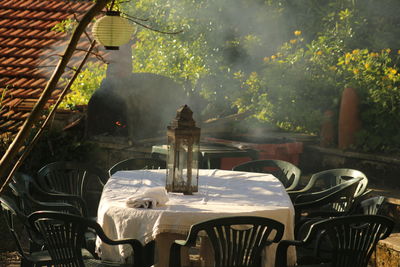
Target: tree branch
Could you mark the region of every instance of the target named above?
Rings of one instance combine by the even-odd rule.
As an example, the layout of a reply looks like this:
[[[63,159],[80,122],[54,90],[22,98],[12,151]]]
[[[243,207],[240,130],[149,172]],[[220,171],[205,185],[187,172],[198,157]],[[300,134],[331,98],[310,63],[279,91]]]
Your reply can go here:
[[[88,59],[91,52],[95,45],[96,41],[92,41],[91,45],[84,58],[81,62],[73,76],[68,83],[64,88],[52,110],[51,110],[46,119],[40,127],[38,131],[32,140],[28,145],[16,162],[13,166],[12,170],[9,173],[5,183],[6,185],[10,181],[15,173],[26,158],[32,150],[43,133],[45,128],[47,127],[49,123],[51,118],[55,113],[58,107],[67,93],[70,88]]]

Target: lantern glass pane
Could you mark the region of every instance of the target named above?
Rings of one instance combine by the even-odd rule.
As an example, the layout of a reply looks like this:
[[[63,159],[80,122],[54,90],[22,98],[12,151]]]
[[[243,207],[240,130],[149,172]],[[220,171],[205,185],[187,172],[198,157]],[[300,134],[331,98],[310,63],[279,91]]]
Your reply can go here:
[[[177,174],[177,177],[180,178],[182,185],[184,184],[182,183],[187,183],[188,167],[188,157],[190,153],[190,146],[189,148],[186,142],[182,142],[178,148],[176,155],[177,157],[177,163],[178,163],[175,170]]]
[[[198,190],[198,181],[199,163],[199,153],[200,153],[199,149],[199,145],[198,143],[194,143],[193,145],[192,162],[192,178],[191,185],[193,189],[192,190],[193,192],[197,192]]]
[[[198,143],[193,144],[193,138],[178,138],[172,141],[173,137],[169,142],[167,158],[167,170],[166,187],[167,191],[188,193],[191,192],[198,192],[198,166],[199,148]]]
[[[174,178],[174,173],[175,165],[174,167],[175,157],[175,146],[173,142],[169,141],[168,147],[167,158],[167,170],[166,187],[167,191],[172,191],[172,187]]]

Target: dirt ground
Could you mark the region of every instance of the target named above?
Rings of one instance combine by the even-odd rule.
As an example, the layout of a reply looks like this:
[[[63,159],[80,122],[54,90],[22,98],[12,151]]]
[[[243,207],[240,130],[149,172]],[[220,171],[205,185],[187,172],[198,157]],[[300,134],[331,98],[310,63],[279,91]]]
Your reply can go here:
[[[0,252],[0,267],[15,267],[20,266],[20,258],[17,252]]]

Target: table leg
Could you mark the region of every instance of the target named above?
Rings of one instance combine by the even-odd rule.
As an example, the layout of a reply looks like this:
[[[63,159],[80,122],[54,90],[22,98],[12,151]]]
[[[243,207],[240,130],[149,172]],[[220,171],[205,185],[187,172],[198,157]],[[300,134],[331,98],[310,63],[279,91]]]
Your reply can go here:
[[[199,251],[201,263],[201,267],[205,267],[214,266],[214,255],[211,243],[208,237],[206,236],[201,236],[200,239],[200,251]]]
[[[186,235],[171,233],[162,233],[158,235],[157,236],[155,240],[156,242],[155,260],[156,262],[155,267],[168,267],[169,263],[169,256],[171,244],[176,240],[179,239],[186,239]],[[189,254],[188,249],[184,248],[181,251],[181,262],[182,266],[190,266]]]

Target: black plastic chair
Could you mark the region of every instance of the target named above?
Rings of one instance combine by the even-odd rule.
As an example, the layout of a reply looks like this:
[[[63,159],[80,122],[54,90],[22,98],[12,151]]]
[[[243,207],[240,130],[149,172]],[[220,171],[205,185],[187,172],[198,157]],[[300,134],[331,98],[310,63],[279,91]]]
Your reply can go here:
[[[12,180],[9,184],[12,193],[18,201],[19,206],[24,212],[27,215],[35,211],[42,210],[48,210],[57,211],[79,215],[86,216],[87,212],[81,198],[77,196],[58,193],[58,194],[49,193],[42,190],[30,176],[22,173],[18,173],[13,176]]]
[[[305,231],[304,229],[308,229],[309,225],[316,221],[328,218],[343,216],[348,215],[351,210],[355,200],[354,195],[362,178],[354,178],[350,180],[326,190],[320,192],[304,194],[297,197],[294,203],[295,215],[295,236],[297,237]]]
[[[306,257],[304,261],[298,256],[298,266],[318,266],[341,267],[366,267],[378,241],[389,236],[394,226],[394,221],[387,217],[376,215],[353,215],[323,220],[315,223],[311,226],[305,238],[300,240],[283,240],[278,244],[275,267],[287,267],[287,251],[290,246],[296,246],[297,248],[306,247],[315,243],[315,250],[313,254]]]
[[[386,201],[386,197],[382,196],[373,196],[362,200],[357,203],[355,203],[356,207],[355,206],[353,214],[377,215],[384,215],[384,206]]]
[[[317,192],[325,190],[356,177],[362,178],[358,188],[355,193],[354,197],[358,197],[365,193],[366,189],[367,191],[368,180],[365,174],[360,171],[352,169],[332,169],[320,172],[319,172],[312,175],[309,181],[305,187],[299,190],[287,192],[293,201],[298,195],[308,193]]]
[[[108,172],[110,177],[116,172],[122,170],[129,170],[150,169],[164,169],[166,168],[166,164],[165,160],[154,158],[131,158],[119,162],[114,165],[110,168]]]
[[[52,263],[50,255],[47,250],[43,250],[37,249],[43,247],[43,241],[40,236],[30,229],[31,227],[28,221],[28,217],[20,210],[16,202],[12,199],[7,196],[3,195],[0,199],[1,209],[6,222],[8,228],[14,240],[17,250],[21,257],[21,267],[34,266],[46,266]],[[29,238],[30,246],[30,251],[25,250],[21,243],[23,234],[24,234]],[[36,249],[31,249],[34,247]]]
[[[186,240],[176,240],[171,247],[170,254],[170,267],[181,267],[180,247],[195,247],[197,236],[200,231],[205,231],[212,245],[214,253],[215,267],[261,267],[261,257],[263,249],[267,246],[280,241],[284,232],[284,225],[281,223],[272,219],[250,216],[240,216],[236,217],[227,217],[210,220],[196,224],[191,226],[188,236]]]
[[[43,191],[30,176],[22,173],[16,173],[9,185],[10,191],[15,201],[17,201],[21,211],[27,216],[36,211],[55,211],[87,217],[86,205],[82,198],[78,196],[58,193],[56,194]],[[92,254],[96,256],[95,251],[96,234],[92,231],[85,232],[86,247]],[[31,243],[31,247],[30,251],[35,251],[40,249],[40,247],[35,247],[35,243]]]
[[[154,241],[150,241],[147,245],[143,246],[137,239],[129,239],[113,240],[107,237],[99,224],[89,219],[78,216],[63,213],[39,211],[31,214],[28,219],[30,224],[40,232],[44,239],[44,242],[48,250],[52,260],[55,266],[83,267],[86,266],[122,266],[147,267],[154,264]],[[133,263],[119,263],[102,261],[86,255],[81,252],[84,251],[85,243],[84,234],[89,228],[94,230],[100,239],[104,242],[110,245],[130,245],[133,250]]]
[[[268,173],[272,174],[281,181],[287,191],[295,190],[298,186],[301,174],[301,170],[296,166],[292,163],[280,160],[256,160],[243,163],[232,168],[232,170],[237,171],[257,172],[264,173]]]
[[[38,171],[37,182],[42,189],[50,193],[59,194],[67,194],[79,196],[83,199],[89,216],[95,217],[97,212],[98,205],[104,185],[108,179],[108,175],[104,172],[96,167],[89,164],[84,164],[82,163],[61,161],[57,162],[51,163],[43,167]]]

